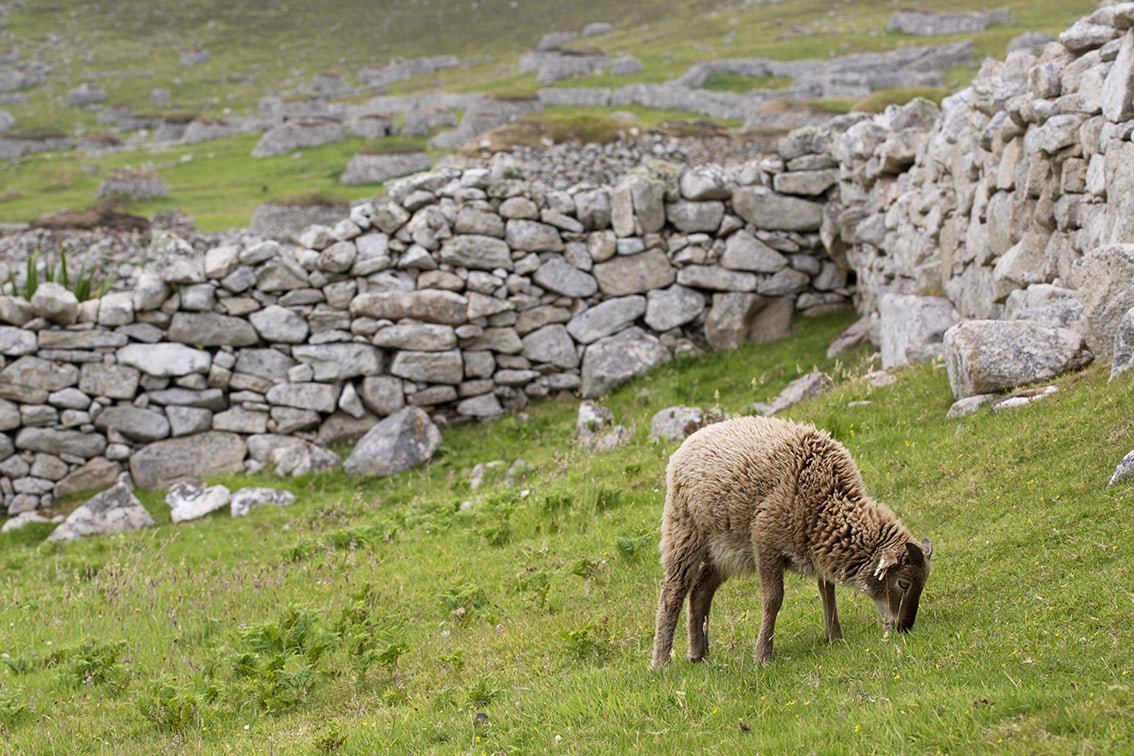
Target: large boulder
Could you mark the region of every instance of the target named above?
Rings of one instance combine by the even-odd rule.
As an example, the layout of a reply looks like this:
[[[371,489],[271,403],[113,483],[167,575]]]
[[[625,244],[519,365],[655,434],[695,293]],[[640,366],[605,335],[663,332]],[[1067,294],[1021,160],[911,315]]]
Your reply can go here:
[[[943,334],[959,321],[959,317],[951,303],[946,298],[911,295],[885,294],[880,301],[878,326],[882,365],[884,369],[906,364],[927,361],[940,353]]]
[[[441,443],[441,433],[423,410],[417,407],[406,407],[376,424],[356,445],[343,466],[344,471],[351,476],[365,475],[388,476],[413,468],[430,460]]]
[[[112,533],[121,533],[156,526],[156,521],[134,495],[129,485],[120,481],[114,487],[97,495],[76,509],[48,537],[48,541],[70,541],[93,535]]]
[[[1083,306],[1083,316],[1085,323],[1084,337],[1090,349],[1100,356],[1110,354],[1121,319],[1134,305],[1134,244],[1112,244],[1099,247],[1085,254],[1072,265],[1072,285],[1078,290]]]
[[[623,383],[669,361],[672,357],[668,349],[655,337],[635,325],[614,335],[603,338],[589,345],[584,353],[582,368],[582,396],[586,398],[598,397],[608,393]]]
[[[1024,320],[1009,321],[971,320],[953,326],[944,334],[944,348],[947,372],[955,399],[1012,389],[1036,381],[1045,380],[1087,364],[1093,357],[1078,332]]]
[[[133,454],[129,459],[130,475],[140,488],[152,489],[170,485],[181,480],[201,478],[205,476],[243,471],[244,459],[247,453],[247,445],[241,436],[235,433],[214,431],[194,435],[164,440],[149,444]]]

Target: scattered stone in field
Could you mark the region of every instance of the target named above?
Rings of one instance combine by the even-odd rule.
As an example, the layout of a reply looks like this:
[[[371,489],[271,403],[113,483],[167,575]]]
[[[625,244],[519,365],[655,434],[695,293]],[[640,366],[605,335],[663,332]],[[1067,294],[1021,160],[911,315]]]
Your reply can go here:
[[[101,534],[126,532],[156,526],[156,522],[135,496],[128,480],[121,480],[114,487],[97,495],[75,510],[48,537],[48,541],[68,541]]]
[[[246,516],[255,507],[264,505],[287,506],[295,502],[296,498],[294,494],[289,491],[277,489],[258,487],[240,488],[232,495],[230,508],[231,516],[236,517]]]
[[[231,500],[231,491],[223,485],[206,486],[199,480],[178,483],[171,487],[164,498],[170,508],[172,522],[177,523],[200,518],[214,511],[228,506]]]

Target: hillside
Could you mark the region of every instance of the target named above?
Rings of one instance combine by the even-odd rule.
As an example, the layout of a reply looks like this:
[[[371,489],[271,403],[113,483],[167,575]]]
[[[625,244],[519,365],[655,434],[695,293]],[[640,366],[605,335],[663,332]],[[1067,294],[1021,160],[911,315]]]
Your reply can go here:
[[[823,357],[827,342],[849,322],[845,316],[802,321],[790,340],[681,359],[613,394],[604,404],[632,432],[629,444],[603,454],[575,445],[576,399],[553,400],[491,425],[449,429],[431,466],[391,478],[357,482],[335,472],[292,479],[229,477],[214,482],[289,488],[298,496],[295,505],[172,525],[160,492],[139,493],[160,527],[69,544],[37,545],[51,525],[0,535],[0,742],[13,753],[351,753],[658,752],[1119,753],[1134,745],[1130,657],[1134,608],[1124,575],[1132,554],[1128,485],[1104,488],[1115,463],[1129,450],[1134,397],[1129,379],[1107,383],[1105,365],[1060,379],[1057,394],[1029,407],[947,421],[950,389],[939,365],[901,369],[891,385],[860,377],[872,362],[862,351],[835,363]],[[665,461],[676,444],[648,441],[650,417],[676,402],[744,414],[813,364],[839,382],[834,391],[785,414],[829,429],[856,457],[869,491],[934,544],[933,568],[915,628],[908,636],[884,633],[871,602],[840,587],[844,642],[826,645],[814,581],[788,578],[773,664],[763,669],[751,660],[760,611],[756,579],[735,578],[717,594],[708,661],[685,662],[683,637],[667,672],[648,671],[659,570],[656,553]],[[532,466],[517,479],[504,474],[517,459]]]
[[[370,196],[381,187],[343,187],[335,180],[353,153],[366,146],[366,139],[351,139],[291,156],[258,160],[247,157],[253,145],[244,135],[187,145],[150,143],[155,122],[197,119],[207,122],[257,114],[264,98],[302,99],[335,87],[333,100],[347,105],[377,94],[490,92],[529,96],[539,88],[535,74],[520,71],[519,58],[552,32],[569,32],[576,37],[565,48],[639,60],[641,70],[615,77],[608,71],[555,83],[556,87],[650,84],[674,80],[702,61],[734,58],[815,59],[920,44],[972,39],[977,63],[985,56],[1003,57],[1009,39],[1028,31],[1056,33],[1093,8],[1094,2],[1006,2],[999,6],[1012,12],[1012,24],[995,24],[978,33],[927,38],[886,31],[895,7],[891,2],[859,2],[835,6],[823,2],[658,4],[624,3],[613,18],[606,3],[509,2],[494,0],[465,4],[417,2],[300,4],[267,12],[254,3],[54,3],[32,0],[8,6],[2,22],[0,81],[10,82],[0,94],[0,107],[11,119],[8,136],[43,138],[53,135],[80,142],[80,148],[7,159],[0,187],[0,221],[25,221],[45,213],[91,205],[102,178],[125,167],[154,166],[169,172],[169,198],[132,203],[125,209],[145,216],[176,207],[192,215],[204,230],[246,225],[256,204],[274,196],[332,191],[350,200]],[[372,89],[359,86],[363,72],[435,56],[454,56],[460,64]],[[790,81],[723,76],[707,84],[720,92],[786,86]],[[700,116],[630,107],[645,129],[662,121]],[[980,3],[923,2],[917,8],[943,11],[986,10]],[[962,86],[974,74],[972,69],[950,71],[941,93]],[[550,112],[542,117],[604,116],[610,109],[569,108],[566,113]],[[610,32],[596,37],[578,37],[587,24],[610,23]],[[824,103],[844,110],[854,102]],[[425,138],[408,143],[424,148]],[[430,151],[436,161],[445,151]]]

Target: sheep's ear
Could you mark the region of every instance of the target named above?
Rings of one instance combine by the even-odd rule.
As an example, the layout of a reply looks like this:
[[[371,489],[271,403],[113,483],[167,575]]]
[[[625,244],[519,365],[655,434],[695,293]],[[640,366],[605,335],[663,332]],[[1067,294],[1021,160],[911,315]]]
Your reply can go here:
[[[921,568],[928,556],[918,545],[912,542],[907,542],[906,545],[911,564],[915,567]]]
[[[928,538],[923,538],[921,542],[921,548],[923,551],[926,559],[930,559],[932,555],[932,545]]]

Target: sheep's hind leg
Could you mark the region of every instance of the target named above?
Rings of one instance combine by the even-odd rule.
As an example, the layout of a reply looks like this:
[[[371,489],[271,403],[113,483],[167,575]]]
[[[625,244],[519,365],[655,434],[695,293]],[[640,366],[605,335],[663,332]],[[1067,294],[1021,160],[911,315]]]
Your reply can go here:
[[[835,594],[835,584],[820,577],[818,583],[821,599],[825,634],[829,643],[843,638],[838,618]]]
[[[775,622],[782,603],[784,593],[783,566],[779,560],[763,558],[758,561],[758,572],[762,588],[763,600],[763,613],[755,652],[756,660],[765,665],[769,663],[773,656],[773,645]]]
[[[672,648],[674,633],[682,605],[690,589],[694,569],[700,561],[700,554],[696,555],[696,559],[680,559],[671,554],[665,563],[665,574],[660,591],[656,621],[656,628],[651,667],[655,669],[665,666],[668,662]]]
[[[725,578],[716,567],[709,562],[704,562],[701,566],[700,571],[689,596],[689,615],[688,620],[689,642],[689,659],[696,662],[701,660],[708,654],[708,637],[707,632],[709,615],[714,594]]]

